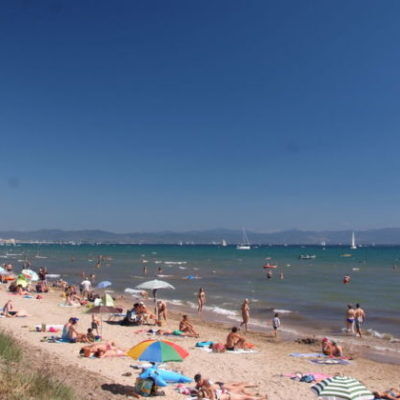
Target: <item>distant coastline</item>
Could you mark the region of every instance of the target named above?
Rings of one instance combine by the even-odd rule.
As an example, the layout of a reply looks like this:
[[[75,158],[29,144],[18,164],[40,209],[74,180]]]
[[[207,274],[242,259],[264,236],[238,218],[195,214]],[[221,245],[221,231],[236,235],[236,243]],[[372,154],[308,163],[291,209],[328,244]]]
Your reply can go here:
[[[181,245],[221,245],[224,240],[229,245],[235,245],[241,241],[241,230],[218,229],[177,232],[170,231],[150,232],[117,233],[100,230],[76,230],[42,229],[29,231],[0,231],[0,244],[11,244],[24,243],[39,244],[54,243],[61,244],[152,244]],[[252,245],[324,245],[328,246],[339,245],[347,246],[351,240],[352,230],[328,231],[308,231],[295,229],[269,233],[264,233],[248,231],[248,235]],[[356,231],[357,243],[362,246],[395,245],[400,245],[400,228],[382,228]]]

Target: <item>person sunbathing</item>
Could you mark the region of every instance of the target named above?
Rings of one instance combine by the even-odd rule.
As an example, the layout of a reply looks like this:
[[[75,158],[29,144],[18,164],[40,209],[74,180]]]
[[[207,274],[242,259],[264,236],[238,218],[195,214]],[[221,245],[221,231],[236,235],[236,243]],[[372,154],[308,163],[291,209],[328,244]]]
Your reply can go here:
[[[98,358],[110,357],[121,356],[125,354],[123,350],[119,349],[114,342],[105,342],[101,343],[96,343],[85,346],[80,349],[80,355],[83,355],[85,357],[89,357],[94,356]]]
[[[231,351],[233,351],[237,349],[243,349],[245,346],[245,338],[237,333],[239,329],[237,327],[233,327],[227,337],[226,344],[225,343],[226,350]]]
[[[8,318],[13,317],[24,317],[28,316],[27,312],[24,310],[16,311],[13,309],[13,305],[11,300],[8,300],[5,304],[3,308],[3,310],[1,314]]]
[[[322,349],[322,353],[330,357],[341,357],[343,356],[343,352],[342,347],[338,345],[333,341],[331,341],[327,338],[323,338],[321,343]]]
[[[395,400],[396,400],[400,399],[400,391],[394,388],[390,388],[392,389],[382,392],[373,392],[373,396],[374,395],[376,399]]]
[[[268,398],[265,396],[261,396],[247,391],[245,390],[254,386],[249,385],[245,382],[226,384],[217,384],[219,385],[212,384],[210,380],[202,378],[201,374],[197,374],[193,377],[196,383],[197,397],[198,400],[206,399],[213,400],[265,400]]]
[[[189,320],[187,315],[183,315],[179,325],[179,330],[183,332],[186,335],[184,336],[193,337],[199,338],[199,334],[195,331],[193,326],[192,324]]]

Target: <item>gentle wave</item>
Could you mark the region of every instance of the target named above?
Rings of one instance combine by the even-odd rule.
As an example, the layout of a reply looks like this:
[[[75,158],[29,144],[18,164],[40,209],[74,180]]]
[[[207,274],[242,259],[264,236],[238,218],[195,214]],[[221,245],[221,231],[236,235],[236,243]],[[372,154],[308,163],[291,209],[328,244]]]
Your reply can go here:
[[[178,262],[172,261],[164,261],[164,264],[169,265],[180,265],[187,264],[187,261],[176,261]]]
[[[237,312],[219,307],[217,306],[205,306],[204,309],[208,311],[211,311],[217,314],[234,317],[235,316],[237,316]]]
[[[272,310],[274,313],[287,314],[293,313],[293,311],[284,309],[274,309]]]
[[[174,305],[176,305],[180,306],[184,305],[184,302],[180,300],[176,299],[172,299],[170,300],[166,300],[170,303]]]

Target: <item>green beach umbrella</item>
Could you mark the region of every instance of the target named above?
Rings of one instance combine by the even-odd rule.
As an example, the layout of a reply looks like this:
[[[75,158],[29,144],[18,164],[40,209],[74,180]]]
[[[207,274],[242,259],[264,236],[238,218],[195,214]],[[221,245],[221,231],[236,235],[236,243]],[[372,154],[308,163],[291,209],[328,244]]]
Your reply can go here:
[[[321,398],[329,400],[374,400],[374,395],[365,386],[356,379],[350,377],[340,376],[336,376],[334,377],[325,379],[314,385],[311,389],[315,391],[318,395]]]

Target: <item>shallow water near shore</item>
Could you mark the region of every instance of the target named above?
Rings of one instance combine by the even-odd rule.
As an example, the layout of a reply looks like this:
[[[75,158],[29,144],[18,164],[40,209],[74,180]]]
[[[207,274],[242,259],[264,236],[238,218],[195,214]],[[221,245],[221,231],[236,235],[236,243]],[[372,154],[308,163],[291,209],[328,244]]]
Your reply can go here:
[[[23,245],[15,247],[0,248],[3,263],[12,263],[18,272],[23,260],[29,260],[34,268],[45,265],[51,273],[60,273],[67,281],[80,282],[82,274],[96,274],[97,281],[110,280],[114,291],[122,291],[128,287],[134,288],[138,283],[154,278],[159,269],[160,279],[168,281],[177,289],[160,291],[159,295],[182,309],[197,309],[196,294],[200,286],[204,287],[207,293],[206,318],[234,323],[240,320],[240,305],[244,298],[250,298],[253,326],[260,329],[270,324],[274,310],[280,312],[283,331],[294,334],[299,330],[342,336],[346,304],[360,302],[367,313],[365,328],[370,330],[370,335],[388,342],[395,337],[400,337],[399,289],[400,281],[400,267],[396,267],[400,257],[400,247],[375,247],[361,248],[353,251],[346,247],[319,247],[289,246],[260,247],[247,251],[239,251],[234,247],[202,246],[132,245]],[[279,266],[273,270],[272,279],[267,279],[263,265],[268,262]],[[297,257],[301,254],[315,254],[315,259],[301,260]],[[344,275],[351,275],[351,283],[345,286],[342,281]],[[103,256],[103,261],[97,266],[98,256]],[[143,276],[143,266],[147,267],[147,277]],[[280,279],[280,272],[284,272],[284,279]],[[202,279],[184,279],[188,277]]]

